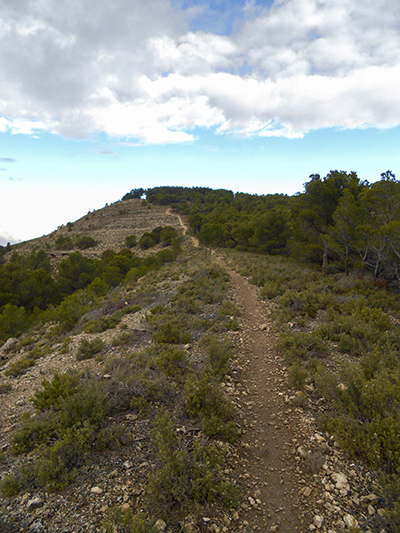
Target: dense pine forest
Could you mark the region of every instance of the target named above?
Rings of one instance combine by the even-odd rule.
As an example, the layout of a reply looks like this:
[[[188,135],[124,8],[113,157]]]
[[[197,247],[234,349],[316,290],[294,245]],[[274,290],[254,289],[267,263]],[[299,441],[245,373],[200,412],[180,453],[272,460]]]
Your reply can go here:
[[[128,200],[134,199],[147,211],[161,205],[186,218],[191,233],[203,245],[201,266],[193,268],[182,250],[182,238],[173,226],[158,226],[140,235],[129,234],[120,250],[104,250],[96,256],[89,253],[98,244],[91,233],[75,235],[69,229],[53,236],[54,245],[22,253],[20,245],[0,247],[0,344],[13,337],[28,346],[32,339],[30,331],[45,331],[46,341],[7,367],[8,376],[21,376],[58,343],[68,350],[71,332],[100,333],[121,324],[125,315],[137,313],[144,301],[155,297],[138,289],[140,280],[153,273],[153,279],[179,280],[184,268],[185,284],[165,303],[154,305],[146,318],[151,327],[154,346],[148,353],[148,364],[139,355],[123,361],[127,373],[131,365],[142,380],[153,384],[153,374],[169,383],[168,395],[184,394],[186,412],[202,420],[206,434],[231,444],[239,437],[231,405],[221,397],[218,386],[228,373],[235,350],[221,332],[238,329],[238,310],[223,296],[229,277],[220,265],[211,265],[209,252],[217,249],[224,261],[259,288],[260,297],[272,304],[279,349],[287,364],[291,386],[296,390],[296,407],[323,400],[325,409],[318,421],[322,430],[334,436],[351,457],[363,461],[374,470],[385,512],[378,520],[392,533],[400,530],[400,305],[398,299],[400,276],[400,183],[391,171],[384,172],[375,183],[360,180],[355,172],[332,171],[325,177],[311,175],[302,192],[293,196],[278,194],[260,196],[206,188],[164,187],[131,190],[118,202],[120,214]],[[49,441],[70,442],[74,424],[63,423],[61,407],[75,394],[96,396],[94,381],[75,374],[66,374],[45,382],[45,391],[36,393],[34,400],[38,418],[28,418],[13,440],[13,450],[17,455],[37,449],[42,455],[41,472],[8,476],[0,485],[3,495],[12,496],[32,484],[57,490],[68,485],[72,478],[59,463],[56,447],[47,448]],[[220,474],[223,462],[214,447],[195,448],[185,457],[169,414],[160,410],[154,424],[159,460],[165,462],[158,476],[153,476],[153,507],[165,506],[165,516],[179,505],[195,500],[198,504],[218,496],[230,505],[236,497],[234,487],[223,482]],[[201,330],[205,332],[203,343],[208,357],[204,372],[194,376],[180,347]],[[80,420],[79,432],[84,456],[77,461],[84,464],[90,446],[108,447],[99,437],[107,412],[103,405],[89,426]],[[167,402],[164,397],[135,391],[130,407],[138,413]],[[174,471],[181,468],[185,461],[190,465],[186,487],[176,496],[174,487],[166,488]],[[101,353],[104,346],[94,340],[80,346],[82,360]],[[218,319],[208,320],[199,317],[204,307],[219,303]],[[155,531],[138,516],[131,518],[133,532]],[[119,291],[136,296],[118,307],[113,300]],[[46,474],[49,465],[58,464],[61,481]],[[98,318],[95,310],[106,301],[112,312]],[[121,370],[112,362],[108,372],[121,382]],[[123,445],[118,436],[104,433],[103,440]],[[201,470],[205,453],[208,463],[216,465],[212,472]],[[120,345],[130,344],[128,332],[121,331]],[[55,432],[53,425],[55,418],[62,430]],[[189,477],[195,472],[195,489]],[[208,476],[205,485],[200,482],[204,473]],[[123,523],[122,515],[113,522]]]

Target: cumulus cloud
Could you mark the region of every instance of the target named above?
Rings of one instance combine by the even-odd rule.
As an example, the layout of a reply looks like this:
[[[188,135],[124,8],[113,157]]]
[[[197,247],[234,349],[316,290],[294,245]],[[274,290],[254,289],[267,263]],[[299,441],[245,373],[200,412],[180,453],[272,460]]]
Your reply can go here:
[[[33,134],[46,130],[69,137],[82,138],[94,132],[105,132],[110,136],[145,143],[170,143],[195,141],[194,127],[211,128],[218,134],[233,132],[249,135],[298,137],[313,129],[332,127],[344,128],[391,127],[400,123],[400,4],[394,0],[277,0],[271,5],[258,5],[253,1],[236,2],[233,12],[237,18],[225,36],[210,25],[210,31],[189,31],[190,21],[201,15],[204,21],[212,12],[206,3],[192,1],[188,10],[166,0],[149,0],[145,3],[138,0],[76,0],[73,4],[54,0],[4,0],[0,9],[0,59],[2,66],[0,85],[0,132]]]

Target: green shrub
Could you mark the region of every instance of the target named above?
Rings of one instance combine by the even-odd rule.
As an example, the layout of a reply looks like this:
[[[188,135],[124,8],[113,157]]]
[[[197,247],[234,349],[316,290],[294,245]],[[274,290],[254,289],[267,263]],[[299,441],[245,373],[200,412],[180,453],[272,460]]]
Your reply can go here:
[[[69,236],[60,235],[56,240],[55,243],[55,249],[58,250],[69,250],[73,248],[73,241],[71,237]]]
[[[235,317],[241,316],[241,312],[239,308],[230,300],[224,300],[221,310],[219,311],[220,315],[224,316],[228,316]]]
[[[35,391],[33,403],[37,411],[36,416],[27,415],[22,419],[19,427],[12,437],[12,451],[19,454],[28,452],[35,453],[35,461],[22,467],[16,475],[19,490],[23,488],[30,490],[37,486],[50,490],[62,490],[74,479],[78,468],[88,461],[93,448],[102,449],[108,446],[118,446],[122,441],[122,432],[116,428],[106,428],[105,423],[106,416],[112,405],[108,391],[110,384],[70,372],[62,375],[56,374],[51,382],[43,380],[43,390]]]
[[[217,438],[226,442],[233,444],[236,442],[240,435],[240,433],[236,423],[232,421],[224,422],[218,417],[207,418],[203,423],[203,427],[204,435],[208,437]]]
[[[82,328],[85,333],[101,333],[109,329],[115,328],[121,321],[121,313],[115,313],[110,317],[103,317],[99,319],[90,320],[84,324],[83,328]]]
[[[95,446],[96,450],[103,451],[107,449],[119,449],[122,445],[126,444],[130,440],[126,433],[124,427],[118,424],[111,425],[113,426],[103,428],[99,430],[96,436]]]
[[[207,354],[206,365],[208,370],[220,381],[227,375],[230,369],[231,361],[236,352],[235,346],[233,344],[229,339],[218,339],[214,337],[210,337],[205,341],[207,344]]]
[[[302,367],[298,361],[294,361],[289,368],[288,375],[289,373],[289,383],[298,390],[303,390],[308,374],[307,370],[303,366]]]
[[[237,320],[236,319],[232,319],[227,323],[225,324],[226,328],[231,331],[238,331],[240,328],[240,326]]]
[[[173,249],[168,248],[168,249],[161,250],[156,254],[156,258],[162,263],[166,263],[174,261],[176,258],[176,254]]]
[[[4,342],[9,338],[18,336],[29,328],[32,322],[31,318],[26,311],[24,307],[19,307],[13,304],[7,303],[0,314],[0,342]]]
[[[188,363],[187,359],[186,352],[175,347],[167,347],[165,348],[161,348],[158,352],[158,354],[155,359],[155,364],[156,368],[168,376],[174,379],[180,379],[188,370]]]
[[[3,477],[0,482],[0,494],[4,497],[12,497],[18,494],[21,489],[20,485],[15,475],[14,474],[10,474]],[[1,527],[1,522],[0,525]]]
[[[292,363],[297,359],[304,359],[314,357],[325,357],[328,353],[328,347],[326,342],[315,332],[310,333],[296,332],[284,333],[280,335],[278,346],[281,351],[285,356],[288,363]]]
[[[134,514],[131,508],[122,511],[117,505],[109,509],[107,519],[102,523],[106,533],[113,533],[117,530],[123,533],[157,533],[157,530],[154,525],[154,520],[147,519],[145,515],[141,512]]]
[[[123,332],[113,338],[112,343],[113,346],[124,346],[129,344],[135,339],[134,334],[131,333],[133,332]]]
[[[225,398],[218,381],[207,373],[205,373],[199,378],[193,376],[189,377],[185,383],[184,392],[185,407],[189,417],[194,418],[201,417],[204,419],[216,417],[220,418],[225,421],[232,416],[235,411],[233,404]]]
[[[20,375],[25,373],[29,368],[33,367],[37,362],[33,359],[25,356],[10,364],[9,366],[4,372],[6,376],[16,377]]]
[[[125,239],[125,246],[130,249],[131,248],[135,247],[137,244],[137,239],[136,235],[132,234],[130,235],[128,235]]]
[[[156,245],[156,241],[151,233],[147,232],[145,232],[140,238],[138,242],[139,246],[144,250],[152,247]]]
[[[40,413],[34,417],[30,415],[25,416],[22,424],[13,434],[11,440],[11,451],[15,454],[20,454],[29,452],[57,437],[57,427],[58,417],[53,413]]]
[[[85,338],[81,340],[78,349],[76,356],[77,360],[83,360],[87,359],[92,358],[103,350],[105,345],[103,340],[99,336],[90,341]]]
[[[12,385],[9,383],[0,383],[0,395],[3,394],[5,394],[11,391],[12,389]]]
[[[36,390],[32,399],[32,403],[39,412],[42,412],[48,410],[59,410],[63,400],[76,393],[80,385],[80,378],[78,372],[68,371],[67,373],[61,374],[56,373],[51,382],[45,379],[41,382],[42,390],[38,389]]]
[[[65,298],[58,308],[56,313],[59,324],[59,328],[60,332],[66,332],[72,330],[82,316],[90,310],[93,300],[89,293],[83,290],[78,290],[71,295]]]
[[[93,293],[95,296],[100,297],[105,296],[108,292],[110,288],[110,287],[105,281],[98,277],[97,277],[88,285],[87,290]]]
[[[191,341],[191,335],[189,331],[187,331],[185,326],[181,320],[175,318],[171,318],[171,319],[161,323],[157,324],[157,329],[155,333],[153,333],[153,339],[156,343],[161,344],[185,344]]]
[[[96,240],[92,237],[85,235],[83,235],[76,238],[76,246],[80,249],[86,249],[94,247],[98,244]]]
[[[135,396],[131,398],[130,405],[130,409],[136,413],[139,417],[143,417],[148,415],[151,410],[151,405],[148,400],[147,400],[143,397],[137,397]]]
[[[203,504],[219,499],[226,501],[229,506],[233,505],[234,491],[231,485],[223,481],[223,474],[224,456],[212,445],[204,445],[199,439],[195,440],[191,450],[187,449],[177,436],[175,428],[168,413],[160,413],[156,418],[152,435],[159,466],[150,479],[150,507],[157,510],[162,517],[171,519],[171,515],[183,518],[187,513],[195,508],[197,504]]]
[[[317,312],[318,306],[318,296],[312,291],[304,291],[298,292],[294,290],[287,290],[281,297],[279,302],[280,306],[288,308],[292,313],[293,316],[307,316],[313,318],[315,317]]]
[[[63,490],[74,480],[78,468],[87,462],[95,436],[95,431],[91,426],[76,428],[69,428],[64,432],[62,437],[51,446],[46,448],[42,453],[36,463],[34,468],[36,481],[40,486],[45,488],[50,491],[58,491]]]
[[[36,348],[31,349],[28,353],[19,359],[10,364],[8,368],[4,372],[6,376],[11,376],[16,377],[24,373],[30,368],[36,364],[36,361],[48,352],[47,350],[44,350],[39,347],[34,347]]]

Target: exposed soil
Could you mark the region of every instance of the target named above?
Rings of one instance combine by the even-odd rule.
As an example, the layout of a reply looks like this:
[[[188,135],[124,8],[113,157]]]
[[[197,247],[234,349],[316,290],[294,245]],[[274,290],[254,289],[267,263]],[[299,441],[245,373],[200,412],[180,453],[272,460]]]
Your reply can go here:
[[[280,357],[276,354],[276,335],[272,331],[268,307],[258,300],[256,290],[242,276],[230,271],[237,302],[243,309],[242,329],[240,335],[240,354],[237,386],[240,392],[235,402],[240,411],[243,425],[246,429],[243,437],[240,455],[242,465],[243,475],[249,474],[250,485],[248,489],[250,498],[261,500],[261,505],[250,514],[252,529],[273,530],[279,525],[279,531],[286,533],[301,531],[304,520],[300,516],[300,503],[295,473],[296,463],[290,453],[297,430],[298,416],[285,402],[286,384],[285,368]]]

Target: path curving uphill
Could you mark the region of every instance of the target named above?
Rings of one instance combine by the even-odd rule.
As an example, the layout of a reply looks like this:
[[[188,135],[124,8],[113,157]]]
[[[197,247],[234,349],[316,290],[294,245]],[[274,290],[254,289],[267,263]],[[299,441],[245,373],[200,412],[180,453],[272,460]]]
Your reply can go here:
[[[175,213],[172,213],[171,208],[167,208],[166,213],[166,215],[172,215],[177,217],[180,224],[183,230],[183,234],[186,235],[188,231],[188,227],[184,222],[182,218],[179,214]],[[196,248],[199,247],[199,242],[197,238],[193,236],[189,236],[191,241]]]

